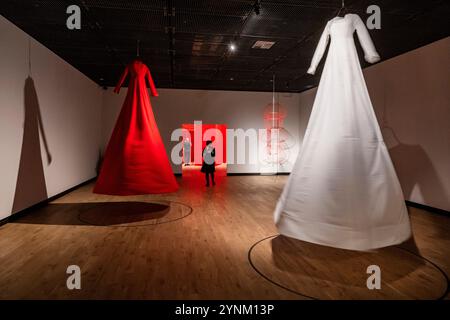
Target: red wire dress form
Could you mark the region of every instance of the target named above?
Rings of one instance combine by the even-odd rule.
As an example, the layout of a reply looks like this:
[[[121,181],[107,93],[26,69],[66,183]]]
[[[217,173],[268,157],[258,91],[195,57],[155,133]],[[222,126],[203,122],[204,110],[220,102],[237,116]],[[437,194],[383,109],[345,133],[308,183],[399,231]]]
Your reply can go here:
[[[150,89],[153,96],[158,96],[155,86],[148,67],[139,60],[134,60],[125,69],[114,91],[118,93],[129,72],[130,76],[128,91],[121,111],[106,150],[98,179],[94,188],[94,193],[114,195],[127,195],[150,194],[174,192],[179,188],[176,181],[159,132],[154,116],[147,91],[146,77],[150,85]]]

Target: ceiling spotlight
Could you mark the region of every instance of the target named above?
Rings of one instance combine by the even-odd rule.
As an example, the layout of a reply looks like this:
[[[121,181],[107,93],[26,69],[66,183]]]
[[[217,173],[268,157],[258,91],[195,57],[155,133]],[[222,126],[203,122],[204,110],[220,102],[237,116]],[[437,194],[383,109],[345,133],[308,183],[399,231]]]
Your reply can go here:
[[[236,45],[233,43],[232,42],[229,46],[229,50],[232,52],[236,51]]]

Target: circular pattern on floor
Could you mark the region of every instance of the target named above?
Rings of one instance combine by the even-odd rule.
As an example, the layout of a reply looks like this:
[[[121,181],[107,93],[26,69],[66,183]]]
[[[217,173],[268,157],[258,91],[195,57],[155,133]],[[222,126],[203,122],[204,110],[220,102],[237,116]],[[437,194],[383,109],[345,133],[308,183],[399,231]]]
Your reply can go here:
[[[156,201],[150,202],[128,201],[122,202],[95,202],[84,204],[87,206],[78,214],[78,219],[84,223],[97,226],[108,226],[131,227],[154,225],[176,221],[186,217],[192,213],[192,208],[182,203],[171,201]]]
[[[249,261],[254,269],[263,277],[274,284],[287,290],[302,296],[313,299],[441,299],[446,295],[448,288],[448,279],[446,275],[440,268],[430,261],[414,253],[398,247],[389,247],[370,252],[361,252],[332,248],[309,243],[279,235],[275,235],[261,240],[254,244],[248,252]],[[381,273],[381,289],[368,290],[367,285],[368,278],[372,275],[367,273],[367,268],[372,265],[380,266]]]

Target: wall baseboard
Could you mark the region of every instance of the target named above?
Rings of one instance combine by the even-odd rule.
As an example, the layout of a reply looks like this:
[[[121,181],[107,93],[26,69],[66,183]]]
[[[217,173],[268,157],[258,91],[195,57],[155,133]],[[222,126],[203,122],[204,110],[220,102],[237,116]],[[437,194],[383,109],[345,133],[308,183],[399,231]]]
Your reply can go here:
[[[235,173],[231,173],[227,172],[227,176],[263,176],[282,175],[287,175],[291,174],[288,172],[280,172],[273,174],[263,174],[256,172],[251,172]],[[173,174],[177,177],[182,177],[182,173],[175,173]]]
[[[289,175],[290,173],[285,172],[281,172],[274,174],[269,174],[265,175],[260,173],[256,173],[257,172],[253,173],[227,173],[227,176],[265,176],[282,175]],[[182,173],[175,173],[174,175],[177,177],[182,177]]]
[[[267,176],[284,175],[288,175],[291,173],[285,172],[279,172],[274,174],[270,174],[252,173],[227,173],[227,176]]]
[[[50,197],[47,199],[42,201],[22,210],[12,214],[12,215],[1,220],[0,221],[0,225],[2,225],[12,221],[16,220],[21,217],[32,211],[42,207],[46,205],[50,202],[55,200],[71,192],[80,187],[90,183],[96,179],[98,177],[94,177],[92,178],[72,187],[62,192]]]
[[[437,208],[422,204],[414,202],[407,200],[405,200],[406,205],[412,207],[425,210],[430,212],[450,217],[450,211],[445,211],[447,210]]]

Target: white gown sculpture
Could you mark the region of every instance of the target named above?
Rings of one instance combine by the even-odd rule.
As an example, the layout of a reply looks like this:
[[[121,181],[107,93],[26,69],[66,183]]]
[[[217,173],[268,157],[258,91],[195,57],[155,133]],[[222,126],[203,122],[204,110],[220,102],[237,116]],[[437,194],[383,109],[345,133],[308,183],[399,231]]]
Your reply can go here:
[[[326,48],[330,35],[332,40],[301,149],[293,169],[277,205],[274,216],[279,232],[283,235],[322,245],[353,250],[368,250],[398,244],[408,239],[411,234],[409,219],[401,188],[381,133],[364,80],[353,37],[355,29],[365,54],[365,60],[372,63],[380,60],[368,32],[359,16],[354,14],[348,14],[343,17],[337,17],[329,21],[326,26],[313,57],[308,73],[314,74]]]

